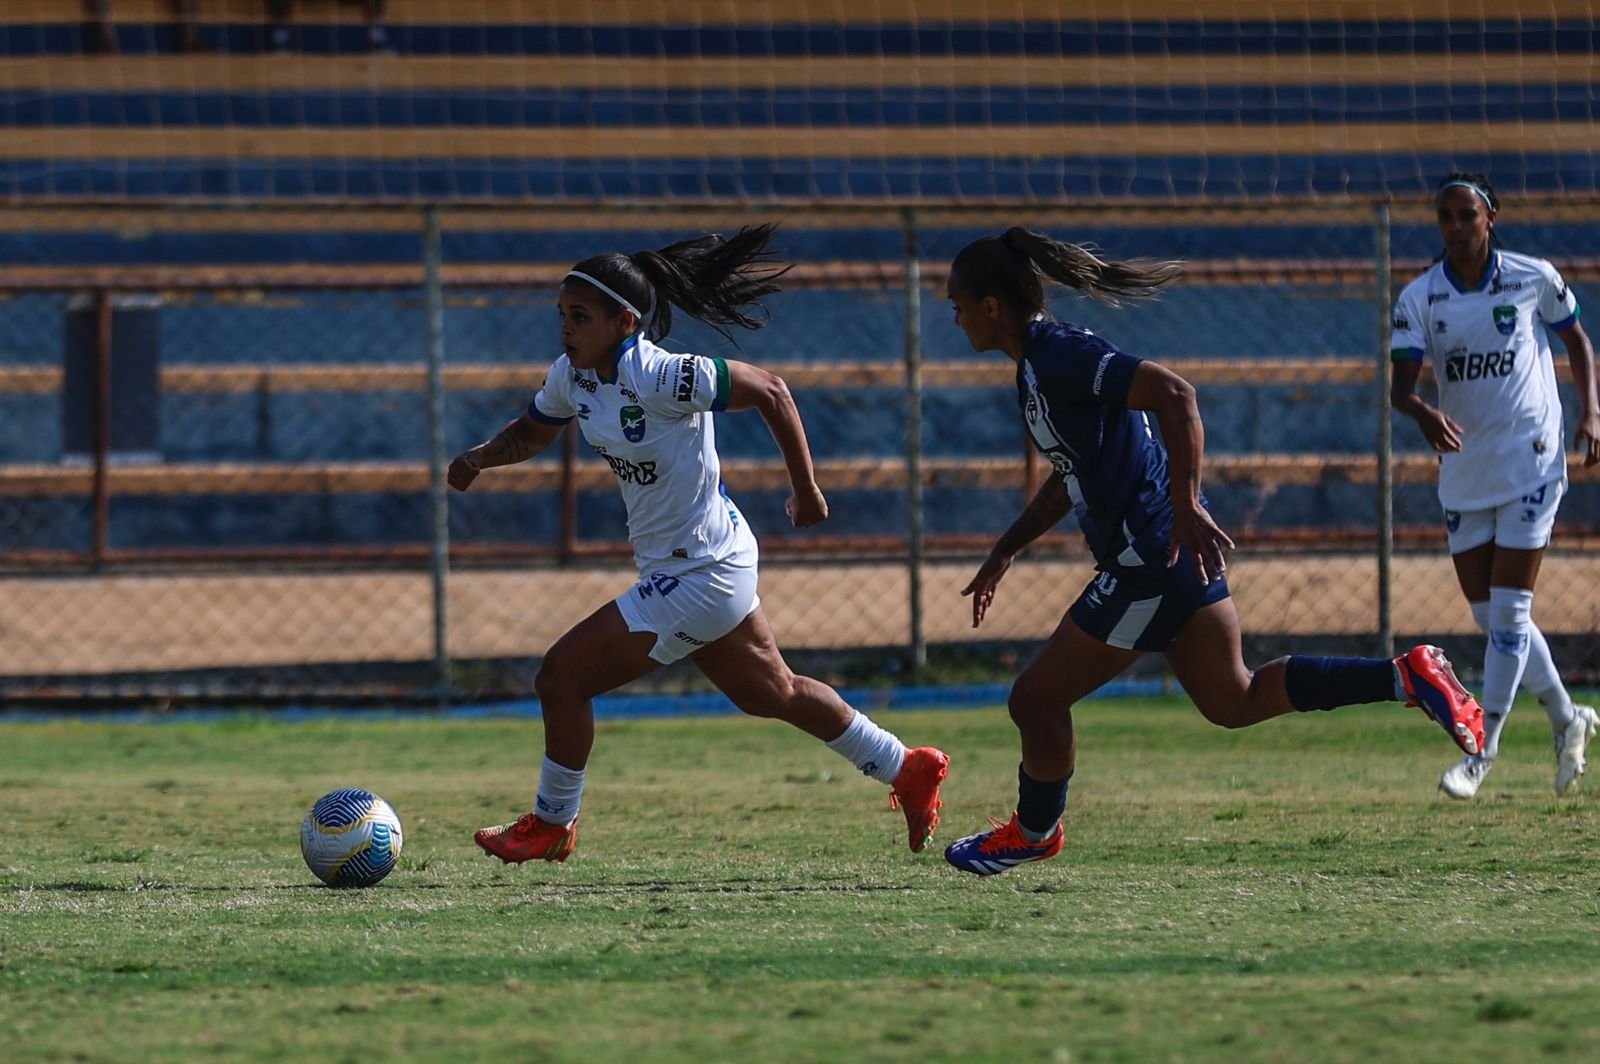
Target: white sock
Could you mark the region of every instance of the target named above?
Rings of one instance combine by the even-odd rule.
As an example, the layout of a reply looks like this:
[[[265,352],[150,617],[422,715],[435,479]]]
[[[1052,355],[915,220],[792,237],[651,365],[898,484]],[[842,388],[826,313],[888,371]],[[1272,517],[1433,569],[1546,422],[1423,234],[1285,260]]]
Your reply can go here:
[[[1563,683],[1553,660],[1548,643],[1541,630],[1530,619],[1529,628],[1529,649],[1521,683],[1522,687],[1538,699],[1546,713],[1554,731],[1562,731],[1569,725],[1575,713],[1570,696]],[[1470,603],[1473,616],[1479,628],[1487,634],[1489,627],[1489,602]]]
[[[1522,679],[1522,686],[1536,697],[1545,711],[1554,730],[1563,731],[1571,722],[1575,714],[1572,701],[1555,666],[1547,641],[1538,627],[1530,623],[1529,653]]]
[[[839,737],[825,744],[847,759],[866,775],[883,783],[892,784],[899,773],[905,758],[906,748],[896,736],[880,727],[859,711],[855,711],[850,723]]]
[[[1488,614],[1488,636],[1484,664],[1485,757],[1497,757],[1500,735],[1510,711],[1516,689],[1521,680],[1529,654],[1532,590],[1504,587],[1491,587]]]
[[[536,814],[547,823],[568,827],[578,816],[585,779],[586,769],[573,770],[565,767],[544,756],[535,805]]]

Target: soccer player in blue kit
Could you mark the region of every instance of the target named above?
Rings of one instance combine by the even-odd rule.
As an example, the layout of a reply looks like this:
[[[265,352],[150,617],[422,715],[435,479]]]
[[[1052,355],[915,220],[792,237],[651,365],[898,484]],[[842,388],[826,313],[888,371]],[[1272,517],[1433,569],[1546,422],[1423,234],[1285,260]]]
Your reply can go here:
[[[1251,671],[1243,661],[1239,621],[1224,575],[1230,539],[1208,514],[1201,488],[1203,429],[1193,386],[1163,366],[1122,353],[1107,340],[1077,325],[1049,320],[1043,291],[1046,278],[1108,303],[1152,297],[1182,273],[1181,263],[1106,262],[1085,248],[1016,227],[965,246],[952,263],[946,290],[959,325],[975,351],[1001,351],[1017,364],[1018,401],[1026,432],[1053,469],[1031,503],[997,542],[963,593],[973,598],[973,626],[981,624],[1017,552],[1075,511],[1098,572],[1012,687],[1008,710],[1022,737],[1018,803],[1011,819],[949,844],[945,858],[958,869],[986,876],[1054,856],[1063,849],[1062,817],[1077,755],[1071,707],[1150,652],[1160,652],[1203,716],[1219,726],[1239,729],[1294,711],[1329,710],[1353,704],[1398,701],[1422,708],[1469,755],[1484,745],[1482,712],[1437,647],[1417,646],[1397,660],[1288,656]],[[1150,431],[1153,414],[1166,446]]]

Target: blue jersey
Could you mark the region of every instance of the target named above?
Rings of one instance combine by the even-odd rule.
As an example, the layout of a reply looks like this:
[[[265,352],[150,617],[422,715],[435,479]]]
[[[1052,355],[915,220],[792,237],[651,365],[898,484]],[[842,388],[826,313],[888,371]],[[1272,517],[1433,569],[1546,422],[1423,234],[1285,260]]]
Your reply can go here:
[[[1086,541],[1099,566],[1165,566],[1173,524],[1166,450],[1152,432],[1145,411],[1129,410],[1124,404],[1140,359],[1124,354],[1105,339],[1077,325],[1040,320],[1030,324],[1026,355],[1017,366],[1018,403],[1030,438],[1063,480]]]

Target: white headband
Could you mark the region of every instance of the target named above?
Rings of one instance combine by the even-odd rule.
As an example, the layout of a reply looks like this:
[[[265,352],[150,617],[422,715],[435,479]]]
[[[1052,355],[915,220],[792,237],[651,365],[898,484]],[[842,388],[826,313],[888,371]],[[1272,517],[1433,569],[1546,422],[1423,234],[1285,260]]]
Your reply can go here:
[[[623,296],[598,279],[588,274],[572,269],[565,278],[575,278],[583,281],[595,287],[621,305],[623,309],[631,311],[639,321],[643,322],[644,314]]]
[[[1460,187],[1469,189],[1482,199],[1486,206],[1491,210],[1495,209],[1487,193],[1475,183],[1463,180],[1449,181],[1439,189],[1440,195],[1449,188]]]

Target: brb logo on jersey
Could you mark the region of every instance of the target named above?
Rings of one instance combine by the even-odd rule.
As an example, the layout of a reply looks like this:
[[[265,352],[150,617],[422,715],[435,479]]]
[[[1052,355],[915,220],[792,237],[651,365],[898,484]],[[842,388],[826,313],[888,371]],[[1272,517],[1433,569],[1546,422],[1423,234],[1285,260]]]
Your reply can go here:
[[[619,412],[620,422],[624,436],[629,442],[638,443],[644,438],[646,429],[645,413],[641,407],[632,405],[621,407]]]
[[[1457,353],[1449,355],[1446,360],[1446,380],[1450,382],[1470,381],[1488,378],[1501,378],[1510,376],[1515,367],[1515,351],[1492,351],[1485,353]]]
[[[1497,329],[1503,335],[1512,335],[1516,327],[1517,312],[1515,306],[1498,306],[1493,308],[1493,318]]]

